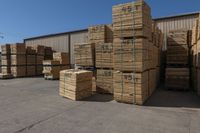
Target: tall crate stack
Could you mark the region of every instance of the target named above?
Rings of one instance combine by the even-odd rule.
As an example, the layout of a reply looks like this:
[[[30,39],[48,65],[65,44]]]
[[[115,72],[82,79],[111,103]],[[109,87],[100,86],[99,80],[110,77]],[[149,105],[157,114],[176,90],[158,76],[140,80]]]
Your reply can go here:
[[[170,31],[168,35],[167,44],[167,64],[165,80],[165,84],[166,88],[176,89],[183,90],[188,90],[190,87],[190,67],[189,63],[190,51],[190,37],[189,32],[188,30],[180,29],[181,30]]]
[[[37,76],[39,76],[43,74],[42,72],[43,70],[43,62],[45,54],[45,47],[40,45],[36,45],[38,46],[33,47],[36,51],[36,62],[35,66],[36,68],[36,72],[35,72]]]
[[[4,45],[2,45],[1,48],[2,52],[1,59],[1,71],[2,69],[0,76],[2,79],[11,77],[11,52],[10,45],[8,44]]]
[[[150,97],[151,96],[153,92],[154,92],[157,87],[159,87],[160,83],[160,71],[161,67],[160,69],[161,63],[161,53],[164,40],[163,35],[163,34],[155,22],[153,22],[152,29],[152,46],[153,44],[152,48],[149,48],[149,54],[148,54],[150,59],[149,68],[150,66],[149,73],[149,79],[148,77],[149,83],[149,89],[148,93]]]
[[[89,42],[95,44],[95,63],[97,71],[96,74],[96,92],[98,93],[102,93],[113,94],[113,32],[112,25],[99,25],[95,26],[89,27]]]
[[[31,47],[27,47],[26,50],[26,65],[27,63],[26,70],[26,76],[30,76],[28,77],[32,76],[35,76],[36,74],[36,64],[35,66],[36,62],[36,50],[35,50]]]
[[[152,40],[152,26],[151,9],[144,1],[140,0],[135,2],[125,4],[121,4],[113,7],[113,20],[114,42],[113,48],[114,54],[114,71],[115,69],[114,76],[114,99],[119,102],[121,102],[141,105],[147,100],[148,96],[148,73],[150,61],[149,54],[149,49],[152,49],[153,46],[151,42]]]
[[[16,43],[18,44],[12,44],[11,47],[11,72],[14,77],[25,77],[26,75],[26,49],[25,44],[21,43]]]
[[[200,15],[199,17],[196,21],[194,27],[193,25],[192,34],[192,39],[191,48],[192,54],[191,61],[192,59],[191,67],[192,73],[192,77],[191,82],[192,80],[192,86],[197,92],[200,97]]]

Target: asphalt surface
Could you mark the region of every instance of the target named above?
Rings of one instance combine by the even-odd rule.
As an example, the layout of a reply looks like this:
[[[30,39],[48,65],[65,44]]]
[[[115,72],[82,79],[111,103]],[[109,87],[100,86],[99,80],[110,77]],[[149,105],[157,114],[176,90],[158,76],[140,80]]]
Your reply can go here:
[[[196,96],[194,92],[178,92],[161,90],[157,90],[144,106],[138,106],[119,103],[112,100],[112,96],[108,95],[95,95],[82,101],[75,102],[61,97],[58,94],[58,89],[59,81],[46,81],[41,78],[26,78],[24,79],[0,80],[0,133],[200,133],[200,98]]]

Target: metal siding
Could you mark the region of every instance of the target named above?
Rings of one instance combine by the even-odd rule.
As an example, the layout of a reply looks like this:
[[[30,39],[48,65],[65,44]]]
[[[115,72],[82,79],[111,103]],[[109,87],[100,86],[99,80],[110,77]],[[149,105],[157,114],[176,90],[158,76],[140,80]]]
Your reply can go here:
[[[75,64],[74,51],[74,45],[77,43],[87,43],[88,41],[88,32],[86,31],[87,32],[83,32],[70,34],[70,42],[71,40],[70,45],[70,53],[71,51],[70,56],[71,65],[74,65]]]
[[[195,21],[198,17],[198,15],[190,15],[192,16],[187,16],[174,18],[160,19],[155,21],[160,29],[161,29],[164,34],[165,38],[165,40],[164,38],[165,42],[163,48],[166,49],[166,42],[167,38],[166,38],[169,31],[173,30],[182,29],[192,30],[193,24],[194,26]]]
[[[29,46],[40,45],[49,46],[53,48],[53,50],[63,52],[69,52],[69,42],[68,44],[69,35],[60,35],[62,36],[49,37],[32,40],[29,40],[25,41],[26,45]]]

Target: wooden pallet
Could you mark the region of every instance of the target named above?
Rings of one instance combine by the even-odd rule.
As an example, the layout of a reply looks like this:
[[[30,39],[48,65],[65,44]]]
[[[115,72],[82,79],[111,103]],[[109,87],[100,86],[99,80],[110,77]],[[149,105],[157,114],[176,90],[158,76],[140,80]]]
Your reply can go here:
[[[71,69],[69,70],[65,70],[60,72],[60,87],[59,92],[61,96],[68,98],[72,100],[80,100],[89,96],[92,94],[92,72],[84,70],[75,70]]]

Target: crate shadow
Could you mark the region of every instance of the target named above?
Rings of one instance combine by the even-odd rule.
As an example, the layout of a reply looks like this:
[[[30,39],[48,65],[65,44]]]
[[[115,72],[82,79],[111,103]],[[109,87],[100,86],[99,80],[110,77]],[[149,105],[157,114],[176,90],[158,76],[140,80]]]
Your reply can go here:
[[[194,108],[200,108],[200,97],[198,97],[196,93],[191,91],[177,91],[161,89],[159,89],[154,92],[154,93],[148,100],[144,105],[144,106],[159,107],[171,107]]]
[[[93,95],[89,97],[82,100],[83,101],[96,102],[109,102],[113,101],[113,95],[105,94],[93,94]]]

